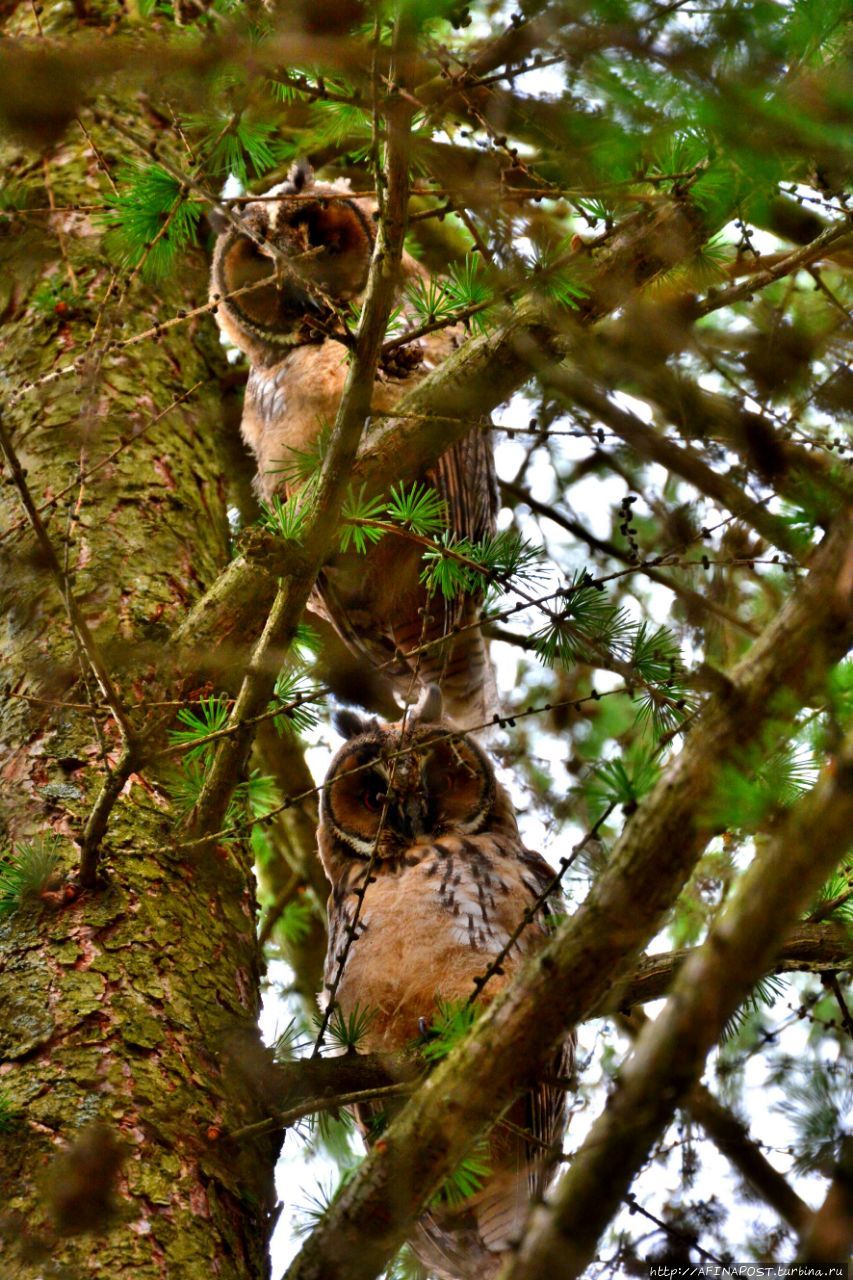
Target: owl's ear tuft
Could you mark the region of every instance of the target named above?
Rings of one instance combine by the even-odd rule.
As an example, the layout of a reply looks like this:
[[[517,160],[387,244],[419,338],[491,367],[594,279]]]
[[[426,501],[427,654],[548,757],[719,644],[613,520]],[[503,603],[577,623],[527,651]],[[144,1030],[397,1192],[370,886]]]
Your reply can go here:
[[[283,193],[290,194],[300,194],[305,186],[310,186],[314,177],[313,169],[306,159],[302,158],[295,161],[288,172],[286,182]]]
[[[441,719],[443,708],[443,699],[439,686],[435,684],[429,684],[423,688],[417,703],[410,709],[408,718],[413,722],[428,723],[434,723]]]
[[[338,708],[333,712],[332,719],[333,727],[341,737],[348,739],[359,736],[372,730],[377,726],[377,721],[373,718],[367,718],[350,708]]]
[[[218,236],[224,232],[230,223],[223,209],[213,204],[208,211],[208,222],[214,234]]]

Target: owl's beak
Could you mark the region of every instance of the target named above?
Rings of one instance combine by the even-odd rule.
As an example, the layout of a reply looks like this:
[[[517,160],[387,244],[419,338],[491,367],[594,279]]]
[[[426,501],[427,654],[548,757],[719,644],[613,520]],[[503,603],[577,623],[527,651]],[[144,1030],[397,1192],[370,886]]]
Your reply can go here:
[[[423,798],[415,795],[402,797],[393,807],[392,824],[398,834],[408,840],[416,840],[428,835],[430,831],[430,825]]]

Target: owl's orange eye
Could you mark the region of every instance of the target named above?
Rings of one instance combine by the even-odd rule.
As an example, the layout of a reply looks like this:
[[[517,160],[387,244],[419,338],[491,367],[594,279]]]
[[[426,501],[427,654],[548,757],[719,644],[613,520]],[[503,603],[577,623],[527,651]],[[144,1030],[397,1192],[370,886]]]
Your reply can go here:
[[[380,812],[385,799],[385,794],[382,790],[374,788],[369,788],[362,792],[362,804],[371,812]]]

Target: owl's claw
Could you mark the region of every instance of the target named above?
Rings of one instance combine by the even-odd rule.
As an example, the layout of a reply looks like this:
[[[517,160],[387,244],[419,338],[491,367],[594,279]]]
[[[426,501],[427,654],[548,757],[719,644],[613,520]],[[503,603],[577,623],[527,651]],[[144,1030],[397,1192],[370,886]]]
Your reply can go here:
[[[436,1038],[438,1033],[432,1029],[427,1019],[422,1016],[418,1018],[418,1030],[421,1039],[428,1042]]]

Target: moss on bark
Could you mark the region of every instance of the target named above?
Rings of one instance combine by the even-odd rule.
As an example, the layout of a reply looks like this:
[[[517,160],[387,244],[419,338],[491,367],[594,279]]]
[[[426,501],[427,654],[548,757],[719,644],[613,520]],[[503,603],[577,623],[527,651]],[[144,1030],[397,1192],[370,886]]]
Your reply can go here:
[[[103,887],[96,892],[62,892],[76,868],[76,839],[121,742],[73,638],[60,588],[43,562],[12,485],[2,487],[0,681],[9,695],[0,700],[0,839],[5,849],[35,838],[56,839],[58,875],[40,898],[0,920],[0,1092],[11,1120],[0,1136],[0,1271],[17,1276],[254,1278],[266,1274],[276,1140],[266,1137],[235,1147],[222,1135],[263,1115],[255,1065],[263,1061],[257,1037],[259,970],[251,858],[238,844],[218,848],[203,861],[179,853],[162,776],[131,776],[111,817],[102,853]],[[155,288],[136,281],[119,304],[125,274],[103,309],[112,274],[97,222],[84,214],[31,215],[48,203],[45,173],[58,207],[101,204],[108,188],[84,133],[72,125],[44,160],[11,144],[3,148],[4,171],[25,209],[0,227],[0,299],[3,307],[2,384],[8,396],[37,383],[6,404],[4,417],[37,506],[71,488],[42,515],[71,587],[137,729],[145,725],[145,701],[170,697],[164,639],[228,561],[226,481],[220,456],[218,379],[225,366],[212,321],[207,317],[93,361],[92,334],[124,337],[204,298],[207,267],[201,252],[188,254],[175,278]],[[130,98],[120,105],[138,129],[153,128]],[[124,442],[130,442],[88,481],[77,478]],[[45,381],[46,376],[79,358],[78,371]],[[198,382],[198,392],[168,408]],[[100,711],[84,709],[90,694]]]

